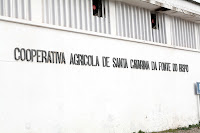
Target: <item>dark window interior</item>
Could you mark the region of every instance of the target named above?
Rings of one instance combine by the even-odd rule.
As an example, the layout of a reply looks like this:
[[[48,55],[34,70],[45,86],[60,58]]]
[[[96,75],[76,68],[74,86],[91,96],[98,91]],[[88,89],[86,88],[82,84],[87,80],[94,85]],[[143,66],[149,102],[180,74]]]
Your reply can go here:
[[[102,17],[102,0],[93,0],[93,15],[95,16]]]
[[[157,19],[157,15],[153,13],[151,13],[151,18],[152,28],[155,29],[159,29],[159,25]]]

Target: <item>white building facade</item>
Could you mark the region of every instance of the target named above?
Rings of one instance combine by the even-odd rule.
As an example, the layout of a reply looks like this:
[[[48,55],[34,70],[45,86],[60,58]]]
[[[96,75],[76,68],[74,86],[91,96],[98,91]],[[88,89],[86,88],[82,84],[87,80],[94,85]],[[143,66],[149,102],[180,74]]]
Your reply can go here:
[[[200,119],[200,106],[199,97],[196,93],[196,82],[200,82],[200,5],[197,1],[187,0],[77,0],[0,0],[0,36],[1,40],[0,49],[0,132],[5,133],[130,133],[142,130],[146,132],[160,131],[172,128],[176,128],[198,123]]]

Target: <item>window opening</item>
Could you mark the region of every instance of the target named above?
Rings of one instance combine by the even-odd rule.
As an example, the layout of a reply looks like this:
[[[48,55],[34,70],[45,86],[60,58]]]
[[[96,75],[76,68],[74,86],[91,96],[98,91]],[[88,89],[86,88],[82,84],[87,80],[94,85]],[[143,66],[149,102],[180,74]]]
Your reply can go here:
[[[93,0],[93,15],[95,16],[102,17],[102,0]]]
[[[151,13],[151,18],[152,28],[155,29],[159,29],[159,25],[157,19],[157,15],[155,13]]]

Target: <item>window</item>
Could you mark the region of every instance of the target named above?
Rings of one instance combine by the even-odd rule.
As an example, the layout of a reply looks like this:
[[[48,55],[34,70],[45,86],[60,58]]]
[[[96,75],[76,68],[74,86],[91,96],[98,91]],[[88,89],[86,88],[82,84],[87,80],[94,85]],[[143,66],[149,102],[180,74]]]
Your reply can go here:
[[[155,29],[159,29],[159,25],[157,19],[157,15],[155,13],[151,13],[151,20],[152,28]]]
[[[102,17],[102,0],[93,0],[93,15],[95,16]]]

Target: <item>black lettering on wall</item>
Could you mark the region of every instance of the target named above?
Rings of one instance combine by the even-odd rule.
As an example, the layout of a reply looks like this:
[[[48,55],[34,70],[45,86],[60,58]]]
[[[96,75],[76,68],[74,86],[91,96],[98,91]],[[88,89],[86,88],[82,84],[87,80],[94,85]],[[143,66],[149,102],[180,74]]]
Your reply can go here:
[[[16,61],[17,59],[17,61],[21,59],[20,55],[22,54],[20,54],[21,52],[19,48],[15,48],[14,51],[14,57]]]
[[[113,67],[116,68],[128,68],[128,64],[127,59],[123,58],[113,58]]]
[[[28,62],[31,61],[31,51],[32,50],[28,49],[26,51],[26,59]]]
[[[42,62],[46,62],[47,60],[47,55],[46,51],[42,51]]]
[[[34,60],[34,56],[35,58],[37,54],[35,53],[37,53],[36,50],[32,50],[32,61],[31,59],[32,63]]]
[[[161,71],[186,72],[184,73],[189,72],[189,65],[185,64],[180,64],[164,62],[149,61],[144,60],[130,59],[128,64],[128,62],[126,58],[117,58],[113,57],[112,59],[113,65],[112,63],[113,68],[129,68],[129,62],[130,64],[130,68],[133,69],[150,70],[157,71],[157,70]],[[14,48],[14,59],[17,61],[22,60],[20,61],[34,62],[34,61],[42,63],[51,63],[62,64],[66,64],[65,53],[63,52],[49,51],[30,49],[18,48]],[[70,65],[90,66],[96,67],[97,66],[101,66],[100,62],[99,61],[99,57],[97,56],[92,55],[76,54],[71,53],[70,56]],[[102,67],[110,67],[109,62],[110,57],[108,57],[102,56]]]
[[[172,64],[173,68],[173,72],[177,72],[178,70],[178,65],[174,63]]]
[[[73,64],[74,66],[74,61],[73,54],[71,52],[70,59],[70,65],[72,65]]]
[[[21,52],[21,61],[25,61],[26,57],[25,49],[23,48],[22,47],[20,54]]]
[[[102,60],[103,67],[110,67],[109,64],[109,58],[111,57],[104,57],[103,55]]]
[[[41,64],[42,60],[41,57],[40,59],[42,51],[43,50],[37,50],[37,62],[40,62]]]
[[[157,70],[157,63],[153,61],[151,62],[152,70]]]

